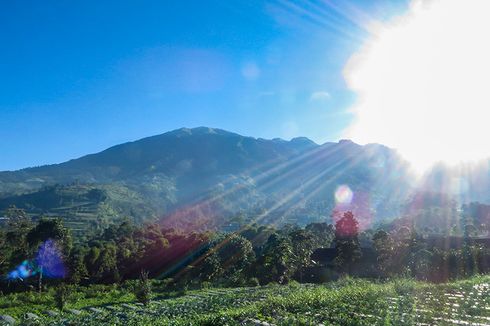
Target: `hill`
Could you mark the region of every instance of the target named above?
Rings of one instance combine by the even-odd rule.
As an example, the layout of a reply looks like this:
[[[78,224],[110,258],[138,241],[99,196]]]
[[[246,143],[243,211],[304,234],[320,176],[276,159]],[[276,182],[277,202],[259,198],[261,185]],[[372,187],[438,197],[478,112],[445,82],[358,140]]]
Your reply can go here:
[[[12,204],[25,209],[32,215],[54,215],[84,223],[110,216],[110,220],[128,217],[140,220],[160,218],[169,225],[182,227],[209,228],[219,227],[229,222],[229,217],[234,216],[234,221],[253,220],[264,223],[282,224],[292,222],[301,224],[328,219],[334,209],[352,209],[359,212],[364,224],[372,224],[378,219],[391,218],[398,214],[402,203],[410,192],[411,186],[407,163],[400,159],[396,152],[382,145],[373,144],[362,146],[347,140],[319,145],[306,138],[295,138],[290,141],[279,139],[269,140],[244,136],[218,129],[202,127],[191,129],[184,128],[136,141],[115,146],[96,154],[89,155],[63,163],[14,171],[0,172],[0,211]],[[335,202],[335,191],[341,185],[347,185],[354,195],[351,203]]]

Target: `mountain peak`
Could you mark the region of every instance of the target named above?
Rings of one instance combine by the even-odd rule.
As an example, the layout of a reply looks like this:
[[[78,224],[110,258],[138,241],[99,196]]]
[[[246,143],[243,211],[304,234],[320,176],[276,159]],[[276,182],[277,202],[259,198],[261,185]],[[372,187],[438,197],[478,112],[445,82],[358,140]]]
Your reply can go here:
[[[306,137],[294,137],[296,138],[292,138],[290,142],[295,145],[299,145],[305,147],[314,147],[319,145],[315,143],[315,142]]]
[[[355,144],[352,140],[348,139],[342,139],[337,143],[342,144]]]
[[[189,128],[185,127],[168,132],[167,134],[179,136],[204,135],[239,135],[234,133],[223,130],[223,129],[207,127],[203,126],[198,126],[200,127]]]

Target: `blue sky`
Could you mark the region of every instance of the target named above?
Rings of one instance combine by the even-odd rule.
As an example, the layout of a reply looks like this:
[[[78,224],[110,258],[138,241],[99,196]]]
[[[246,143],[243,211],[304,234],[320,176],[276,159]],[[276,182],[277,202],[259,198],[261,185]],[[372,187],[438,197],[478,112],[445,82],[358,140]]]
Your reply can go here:
[[[59,162],[102,150],[116,144],[158,134],[181,127],[210,126],[263,138],[306,136],[319,143],[338,140],[353,117],[347,110],[356,97],[346,88],[341,71],[351,54],[360,47],[367,34],[361,25],[369,19],[386,19],[405,10],[407,1],[258,1],[84,1],[4,1],[0,3],[0,171]]]

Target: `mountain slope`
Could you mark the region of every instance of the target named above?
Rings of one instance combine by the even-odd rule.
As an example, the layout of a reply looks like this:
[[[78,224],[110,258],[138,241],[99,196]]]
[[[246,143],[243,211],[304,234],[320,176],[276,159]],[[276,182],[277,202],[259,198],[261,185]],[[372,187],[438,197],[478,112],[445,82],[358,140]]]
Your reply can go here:
[[[0,172],[0,210],[12,202],[40,215],[57,213],[60,204],[53,203],[48,207],[34,203],[32,198],[41,197],[47,186],[58,184],[65,186],[69,184],[87,185],[104,193],[107,198],[123,188],[131,199],[110,202],[111,208],[119,218],[126,216],[139,219],[163,217],[165,221],[179,226],[200,224],[203,228],[216,227],[226,222],[229,217],[244,211],[247,219],[267,223],[305,222],[328,219],[334,209],[356,209],[368,225],[376,219],[396,216],[400,204],[408,194],[410,187],[407,165],[390,148],[374,144],[361,146],[347,140],[319,145],[305,138],[296,138],[289,141],[278,139],[269,140],[246,137],[219,129],[202,127],[191,129],[184,128],[156,136],[115,146],[96,154],[89,155],[60,164],[39,167],[10,172]],[[354,192],[353,203],[340,205],[335,202],[334,193],[339,185],[347,185]],[[148,210],[132,209],[129,204],[132,200],[137,207],[145,206]],[[38,195],[25,195],[34,192]]]

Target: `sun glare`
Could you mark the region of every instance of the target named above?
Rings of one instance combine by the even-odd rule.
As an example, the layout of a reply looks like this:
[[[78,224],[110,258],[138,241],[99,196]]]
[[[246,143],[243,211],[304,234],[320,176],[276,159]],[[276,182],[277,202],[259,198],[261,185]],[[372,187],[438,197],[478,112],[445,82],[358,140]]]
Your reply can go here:
[[[350,59],[344,69],[344,76],[350,89],[357,94],[357,101],[352,110],[355,115],[354,123],[346,130],[346,136],[360,143],[379,142],[395,148],[420,172],[437,162],[452,164],[490,157],[488,142],[490,135],[489,121],[490,115],[490,39],[488,35],[490,24],[488,17],[490,10],[490,0],[435,0],[430,1],[412,1],[408,12],[386,23],[371,23],[369,29],[371,36]]]

